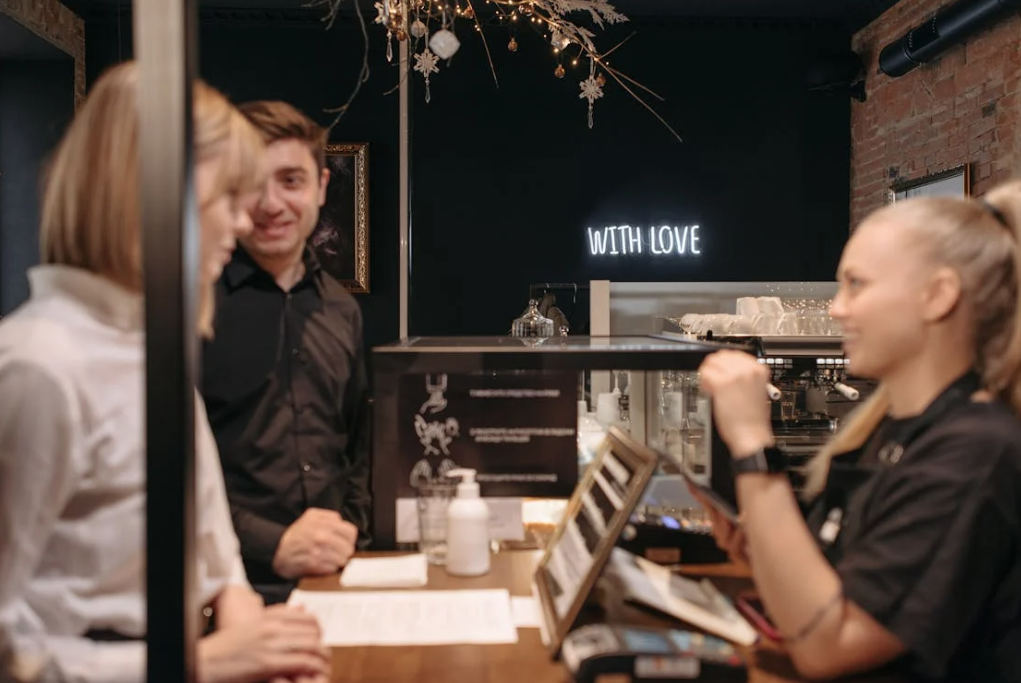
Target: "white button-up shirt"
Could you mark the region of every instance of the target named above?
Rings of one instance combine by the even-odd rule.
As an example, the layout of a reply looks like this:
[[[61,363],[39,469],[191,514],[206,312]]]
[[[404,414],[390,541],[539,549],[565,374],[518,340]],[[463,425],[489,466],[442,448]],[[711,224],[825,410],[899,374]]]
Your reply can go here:
[[[108,629],[139,638],[146,634],[144,579],[145,551],[144,335],[142,298],[82,269],[46,265],[30,271],[31,300],[0,323],[0,680],[80,681],[93,683],[139,682],[145,679],[145,646],[143,642],[95,642],[82,636],[91,629]],[[203,604],[211,600],[228,583],[247,585],[226,497],[218,454],[200,397],[196,396],[196,485],[198,577]]]

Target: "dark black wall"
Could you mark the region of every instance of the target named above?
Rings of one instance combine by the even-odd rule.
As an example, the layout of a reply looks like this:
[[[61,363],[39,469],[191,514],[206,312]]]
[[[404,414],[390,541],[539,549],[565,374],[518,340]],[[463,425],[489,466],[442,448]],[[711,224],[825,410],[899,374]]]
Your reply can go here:
[[[282,99],[291,103],[325,126],[335,117],[324,110],[342,105],[356,83],[362,60],[363,43],[359,27],[349,21],[327,31],[322,24],[307,21],[294,25],[264,22],[217,21],[206,18],[200,24],[199,60],[202,77],[228,95],[235,103],[255,99]],[[364,311],[366,346],[392,341],[398,336],[398,97],[383,94],[397,84],[397,70],[385,61],[380,43],[370,45],[371,77],[331,135],[331,142],[368,142],[369,150],[370,293],[355,295]],[[89,84],[109,65],[131,58],[131,16],[126,10],[120,17],[93,18],[87,21],[87,75]]]
[[[413,75],[411,334],[504,334],[526,305],[529,283],[549,281],[628,280],[831,280],[849,224],[849,97],[807,92],[802,83],[805,70],[822,55],[849,46],[849,36],[837,30],[792,23],[640,21],[604,37],[603,46],[638,31],[611,59],[612,65],[666,97],[656,108],[685,138],[680,144],[650,114],[613,83],[595,107],[595,128],[589,131],[577,84],[586,68],[570,69],[563,81],[554,77],[550,48],[527,31],[518,32],[519,51],[508,53],[506,33],[488,33],[501,86],[495,87],[478,37],[462,32],[462,50],[432,78],[432,102],[425,105],[421,77]],[[319,24],[258,23],[236,20],[201,25],[200,58],[204,76],[236,100],[275,97],[289,100],[325,124],[331,119],[322,109],[339,104],[349,94],[361,62],[362,38],[351,21],[327,31]],[[384,41],[379,25],[371,25],[371,77],[332,140],[370,142],[371,294],[361,296],[368,345],[391,341],[398,335],[398,100],[383,94],[397,83],[395,70],[383,59]],[[599,261],[587,256],[585,228],[624,224],[639,226],[700,224],[702,255],[698,259]],[[110,18],[87,23],[89,76],[130,53],[130,18],[125,12],[120,28]]]
[[[8,313],[29,296],[26,270],[39,262],[38,234],[42,167],[74,115],[74,62],[69,56],[65,59],[32,61],[0,60],[0,315]]]
[[[578,85],[588,66],[571,67],[563,81],[554,77],[551,49],[519,31],[517,53],[507,51],[507,34],[490,39],[501,87],[497,89],[476,41],[466,39],[452,66],[432,75],[432,103],[425,104],[421,78],[416,75],[414,105],[412,334],[504,334],[526,305],[529,283],[585,281],[604,278],[630,281],[831,280],[849,225],[849,97],[808,93],[801,83],[807,67],[826,52],[849,44],[842,33],[813,27],[643,21],[602,41],[606,46],[636,30],[637,34],[610,59],[612,65],[665,97],[655,108],[683,136],[682,144],[619,87],[609,83],[594,109],[595,127],[589,131]],[[627,224],[632,226],[700,224],[702,256],[684,259],[657,257],[599,259],[589,256],[585,228]]]

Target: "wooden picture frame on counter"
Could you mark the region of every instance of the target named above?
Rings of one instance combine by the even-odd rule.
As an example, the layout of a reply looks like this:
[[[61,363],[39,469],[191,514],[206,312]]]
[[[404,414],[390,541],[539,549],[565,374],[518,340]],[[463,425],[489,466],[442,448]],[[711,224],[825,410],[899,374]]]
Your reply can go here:
[[[935,173],[930,173],[918,178],[898,180],[891,185],[887,193],[887,200],[888,204],[914,197],[928,197],[943,196],[965,198],[971,196],[971,175],[970,164],[964,164]]]
[[[615,427],[611,427],[588,469],[571,496],[563,516],[552,536],[536,569],[533,580],[540,607],[542,640],[553,657],[558,656],[565,637],[572,629],[584,604],[608,561],[615,545],[658,465],[659,457],[655,451],[637,442]]]
[[[352,293],[369,293],[369,262],[368,143],[345,143],[326,145],[326,166],[330,172],[325,204],[320,209],[319,221],[309,237],[309,244],[324,270],[338,280]]]

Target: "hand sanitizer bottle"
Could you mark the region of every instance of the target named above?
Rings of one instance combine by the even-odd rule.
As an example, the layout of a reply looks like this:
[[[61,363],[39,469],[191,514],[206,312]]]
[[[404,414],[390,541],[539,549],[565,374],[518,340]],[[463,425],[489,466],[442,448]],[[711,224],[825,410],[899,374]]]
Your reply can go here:
[[[447,544],[446,569],[447,573],[454,576],[478,576],[486,574],[490,567],[490,535],[489,530],[490,516],[488,507],[479,495],[479,485],[475,482],[476,471],[472,469],[453,469],[445,474],[449,477],[463,477],[457,488],[457,497],[448,505],[447,518]]]

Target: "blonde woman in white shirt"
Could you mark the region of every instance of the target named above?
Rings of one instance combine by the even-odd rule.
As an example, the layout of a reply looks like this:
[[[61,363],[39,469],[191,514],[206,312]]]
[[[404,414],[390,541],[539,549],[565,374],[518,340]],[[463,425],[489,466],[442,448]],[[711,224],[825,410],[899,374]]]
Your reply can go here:
[[[42,265],[30,270],[31,300],[0,322],[0,681],[140,682],[145,680],[145,557],[144,338],[137,171],[137,67],[129,61],[103,74],[57,149],[47,179],[41,221]],[[252,683],[259,681],[318,683],[328,680],[330,663],[314,618],[288,606],[264,607],[247,582],[229,512],[219,461],[201,400],[196,396],[197,558],[201,599],[216,610],[217,631],[198,641],[197,670],[201,683]],[[257,176],[263,145],[256,131],[220,93],[200,82],[194,87],[195,177],[201,236],[201,289],[204,294],[199,329],[208,334],[212,316],[212,286],[230,255],[237,236],[252,229],[246,203],[263,180]]]

